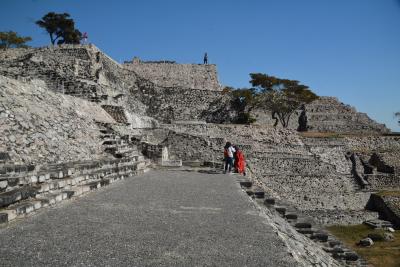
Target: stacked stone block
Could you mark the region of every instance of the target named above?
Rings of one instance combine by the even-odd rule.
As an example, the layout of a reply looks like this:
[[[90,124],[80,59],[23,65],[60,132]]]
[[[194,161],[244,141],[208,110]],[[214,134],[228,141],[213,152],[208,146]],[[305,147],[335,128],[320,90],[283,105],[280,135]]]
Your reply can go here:
[[[79,196],[85,193],[110,184],[118,180],[137,175],[143,172],[148,165],[142,156],[137,155],[120,159],[106,159],[99,161],[69,162],[58,164],[51,164],[40,167],[36,167],[31,165],[8,165],[0,167],[0,184],[4,185],[0,188],[0,223],[5,223],[13,220],[17,217],[22,217],[43,207],[50,206],[69,198]]]

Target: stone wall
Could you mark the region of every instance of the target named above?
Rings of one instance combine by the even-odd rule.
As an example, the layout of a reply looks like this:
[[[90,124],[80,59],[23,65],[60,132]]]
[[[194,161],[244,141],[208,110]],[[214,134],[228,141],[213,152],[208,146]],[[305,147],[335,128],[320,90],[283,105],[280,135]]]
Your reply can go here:
[[[136,94],[137,99],[139,100],[147,106],[146,114],[162,122],[169,122],[177,120],[207,120],[207,115],[205,115],[205,111],[209,110],[210,102],[216,101],[222,97],[221,92],[220,91],[200,90],[194,89],[182,90],[178,90],[175,88],[164,88],[149,85],[145,86],[139,86],[139,90]]]
[[[177,89],[182,88],[220,91],[222,89],[218,81],[216,67],[215,65],[185,64],[179,64],[168,62],[154,62],[150,63],[142,62],[139,60],[135,60],[132,62],[123,64],[124,68],[134,71],[139,76],[151,81],[156,85],[163,87],[171,87]]]
[[[369,186],[368,188],[371,190],[400,190],[400,177],[392,174],[378,173],[380,174],[366,174],[364,177],[367,182],[368,182]]]

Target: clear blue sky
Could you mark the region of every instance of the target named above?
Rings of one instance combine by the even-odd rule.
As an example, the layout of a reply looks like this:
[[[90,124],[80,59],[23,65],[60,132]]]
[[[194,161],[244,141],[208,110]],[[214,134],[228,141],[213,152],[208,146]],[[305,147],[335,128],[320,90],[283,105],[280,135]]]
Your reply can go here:
[[[49,11],[70,13],[79,30],[88,32],[90,41],[118,61],[131,59],[134,55],[146,60],[168,59],[183,63],[201,62],[204,52],[208,51],[210,63],[218,64],[219,77],[222,84],[237,87],[249,87],[249,72],[260,72],[284,78],[295,79],[311,87],[318,95],[338,97],[342,102],[353,106],[396,131],[400,131],[393,114],[400,109],[400,0],[229,0],[141,0],[110,1],[106,0],[0,0],[0,31],[11,30],[33,37],[32,46],[42,46],[49,43],[49,37],[33,23]]]

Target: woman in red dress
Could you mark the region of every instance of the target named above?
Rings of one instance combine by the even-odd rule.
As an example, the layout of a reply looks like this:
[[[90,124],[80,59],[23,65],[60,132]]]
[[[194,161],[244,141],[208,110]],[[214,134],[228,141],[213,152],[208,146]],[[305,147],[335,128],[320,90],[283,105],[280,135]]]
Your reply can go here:
[[[242,152],[239,148],[235,146],[236,151],[235,156],[234,166],[237,172],[241,174],[246,175],[245,171],[246,165],[244,154]]]

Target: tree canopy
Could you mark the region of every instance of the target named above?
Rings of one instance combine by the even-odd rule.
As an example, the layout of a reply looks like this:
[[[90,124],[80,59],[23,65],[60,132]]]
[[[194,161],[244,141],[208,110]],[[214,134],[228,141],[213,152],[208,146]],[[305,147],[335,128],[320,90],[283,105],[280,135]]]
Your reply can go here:
[[[36,24],[40,27],[44,28],[50,36],[51,43],[54,45],[57,40],[57,44],[79,44],[82,36],[81,32],[75,28],[75,23],[68,13],[59,13],[50,12],[43,16],[41,20],[36,21]]]
[[[300,84],[299,81],[279,78],[260,73],[250,73],[251,78],[250,82],[259,93],[257,97],[257,105],[269,109],[272,113],[272,118],[276,120],[275,125],[276,127],[278,120],[285,129],[288,125],[291,115],[303,105],[312,102],[318,98],[318,96],[310,90],[308,86]]]
[[[26,42],[28,42],[32,40],[32,38],[27,36],[28,37],[23,37],[18,35],[17,33],[12,31],[7,31],[9,32],[0,32],[0,48],[7,49],[11,47],[18,47],[16,48],[23,47],[27,47]]]
[[[239,124],[245,124],[252,123],[256,121],[256,119],[251,116],[250,113],[251,110],[254,106],[256,100],[257,94],[254,88],[247,89],[249,88],[242,88],[244,89],[240,89],[232,90],[232,94],[233,98],[231,105],[235,108],[238,113],[235,122]]]
[[[398,123],[400,124],[400,112],[396,112],[395,115],[398,119]]]

